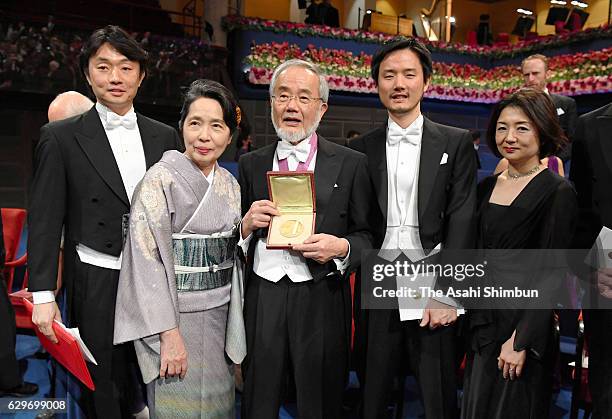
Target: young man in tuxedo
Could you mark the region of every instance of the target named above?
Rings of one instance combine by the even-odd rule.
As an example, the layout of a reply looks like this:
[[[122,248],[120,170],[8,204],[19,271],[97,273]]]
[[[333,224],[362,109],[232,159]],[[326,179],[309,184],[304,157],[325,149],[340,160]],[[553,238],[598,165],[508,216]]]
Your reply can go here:
[[[315,65],[301,60],[290,60],[280,65],[273,74],[270,89],[272,121],[280,141],[242,156],[239,162],[239,181],[241,186],[243,218],[240,244],[247,257],[245,304],[245,320],[247,343],[247,356],[243,364],[244,388],[242,403],[243,418],[266,419],[277,417],[283,399],[285,381],[291,371],[295,381],[299,417],[336,419],[341,417],[342,397],[348,371],[348,354],[350,331],[350,292],[346,273],[358,265],[361,251],[371,247],[371,236],[368,230],[368,216],[371,197],[365,155],[328,141],[317,133],[317,127],[328,106],[329,88],[323,75]],[[280,213],[269,197],[266,171],[314,171],[316,202],[315,234],[288,250],[266,249],[266,237],[271,218]]]
[[[29,287],[34,299],[33,322],[41,332],[53,341],[57,340],[52,328],[52,321],[61,318],[53,293],[56,286],[60,240],[64,228],[64,264],[71,326],[77,326],[82,337],[99,365],[88,364],[96,389],[93,393],[84,389],[84,410],[89,418],[117,418],[129,413],[125,396],[130,393],[126,365],[133,360],[133,349],[126,345],[113,347],[114,310],[123,241],[123,228],[129,215],[131,194],[149,166],[157,162],[165,150],[178,148],[179,139],[175,129],[134,112],[133,101],[145,76],[147,53],[124,31],[114,25],[93,32],[81,51],[81,69],[96,98],[96,105],[82,115],[47,124],[41,128],[41,136],[35,151],[34,176],[31,187],[28,248],[30,280]]]
[[[473,219],[476,204],[476,164],[471,134],[467,131],[435,123],[421,115],[421,100],[431,81],[432,67],[431,54],[421,42],[413,38],[404,39],[386,45],[375,54],[372,63],[372,77],[377,83],[380,100],[388,111],[388,121],[383,125],[351,141],[349,147],[368,155],[369,174],[375,190],[372,204],[378,207],[371,220],[376,246],[382,249],[414,249],[427,252],[438,247],[445,249],[473,249],[475,244],[474,224]],[[402,374],[400,367],[405,360],[418,380],[427,419],[456,417],[455,341],[457,310],[452,301],[429,300],[425,309],[410,310],[401,322],[398,309],[373,309],[355,316],[360,319],[358,349],[366,366],[361,376],[363,392],[363,418],[386,418],[393,379]],[[372,280],[363,272],[362,282]]]
[[[603,226],[612,229],[612,195],[609,188],[612,183],[612,139],[610,135],[612,131],[612,103],[581,116],[578,121],[575,139],[573,143],[570,177],[576,188],[580,213],[578,221],[574,247],[580,249],[590,249],[594,244]],[[589,384],[593,401],[593,411],[591,416],[595,419],[612,418],[612,342],[610,335],[612,328],[612,268],[601,267],[595,274],[596,282],[594,286],[596,298],[589,301],[592,309],[583,311],[589,351]],[[603,249],[610,262],[612,258],[611,249]]]
[[[548,77],[550,74],[548,67],[548,58],[541,54],[534,54],[524,59],[521,64],[521,69],[526,87],[536,88],[542,90],[548,94],[554,105],[561,126],[568,139],[572,141],[575,133],[577,116],[577,109],[575,100],[570,97],[549,93],[546,86]],[[571,145],[569,145],[559,152],[558,157],[565,162],[571,158]]]

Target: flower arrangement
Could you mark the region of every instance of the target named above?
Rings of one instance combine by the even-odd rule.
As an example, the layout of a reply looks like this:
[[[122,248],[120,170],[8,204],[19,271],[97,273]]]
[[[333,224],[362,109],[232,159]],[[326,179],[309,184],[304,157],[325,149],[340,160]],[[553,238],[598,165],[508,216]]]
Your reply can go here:
[[[521,41],[515,44],[495,46],[474,46],[458,43],[448,43],[437,41],[422,40],[432,52],[446,52],[470,55],[494,59],[495,58],[513,57],[547,49],[598,39],[612,39],[612,25],[604,25],[598,28],[590,28],[565,34],[546,36],[527,41]],[[381,44],[395,38],[396,36],[377,32],[368,32],[354,29],[334,28],[322,25],[311,25],[302,23],[286,22],[234,15],[223,17],[222,24],[226,31],[238,30],[269,31],[281,34],[290,34],[305,37],[319,37],[353,41],[367,43]]]
[[[370,75],[372,57],[362,52],[357,55],[349,51],[317,47],[310,45],[303,49],[293,43],[269,43],[252,45],[251,52],[245,59],[245,63],[249,65],[248,80],[254,84],[269,84],[273,69],[279,64],[287,59],[296,58],[307,60],[317,64],[325,74],[332,90],[362,93],[376,93],[376,86]],[[495,102],[508,93],[523,85],[522,77],[518,66],[499,66],[487,69],[475,65],[435,62],[431,85],[425,97],[440,99],[487,103]],[[551,57],[549,61],[549,67],[552,72],[548,88],[552,92],[567,95],[612,92],[612,64],[610,60],[612,48],[607,48],[602,50]]]

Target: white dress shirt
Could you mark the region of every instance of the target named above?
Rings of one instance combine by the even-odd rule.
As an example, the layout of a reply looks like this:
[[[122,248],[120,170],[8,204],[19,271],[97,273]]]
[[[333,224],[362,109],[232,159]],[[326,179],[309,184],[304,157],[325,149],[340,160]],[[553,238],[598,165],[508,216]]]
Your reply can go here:
[[[257,243],[254,254],[253,265],[253,270],[255,274],[263,278],[272,282],[279,282],[286,274],[292,282],[302,282],[312,280],[312,276],[309,270],[305,259],[300,252],[290,250],[278,249],[266,249],[266,238],[260,238]],[[350,243],[349,246],[349,252],[344,259],[333,259],[339,271],[343,274],[348,265],[350,250]],[[290,154],[287,158],[288,167],[290,171],[295,171],[299,163],[295,154]],[[252,234],[245,238],[241,237],[238,245],[242,248],[244,253],[247,253]],[[314,171],[316,163],[317,153],[316,151],[308,167],[308,171]],[[274,154],[272,171],[279,171],[277,152]]]
[[[419,166],[420,159],[423,116],[419,116],[408,128],[403,129],[389,117],[388,123],[386,147],[387,165],[387,189],[388,193],[387,218],[387,228],[385,237],[381,249],[422,249],[419,233],[418,210],[417,206]],[[400,133],[406,138],[395,143],[389,140],[389,132]]]
[[[413,263],[426,257],[420,240],[418,210],[418,187],[420,158],[424,118],[420,114],[415,121],[407,128],[402,128],[389,117],[388,122],[386,146],[387,168],[387,189],[388,193],[387,216],[387,227],[385,237],[381,249],[388,250],[403,250]],[[399,302],[400,320],[414,320],[421,319],[423,314],[423,308],[402,308],[406,306],[400,297]],[[417,279],[419,285],[434,287],[436,277],[423,275]],[[397,277],[398,288],[404,285],[410,285],[407,278]],[[408,306],[413,307],[417,305],[426,306],[427,298],[419,301],[412,301]],[[434,298],[446,304],[453,305],[453,299],[441,298]],[[396,256],[400,253],[386,252],[380,256]],[[440,251],[441,243],[433,250]]]
[[[98,102],[95,106],[103,126],[116,162],[129,200],[131,201],[134,190],[143,177],[146,171],[146,162],[141,137],[133,107],[123,116],[117,115],[107,107]],[[90,248],[80,243],[76,243],[76,250],[81,262],[104,268],[117,270],[121,269],[121,255],[117,256],[109,255]],[[40,291],[33,293],[34,305],[54,301],[54,291]],[[130,122],[122,124],[123,119]]]

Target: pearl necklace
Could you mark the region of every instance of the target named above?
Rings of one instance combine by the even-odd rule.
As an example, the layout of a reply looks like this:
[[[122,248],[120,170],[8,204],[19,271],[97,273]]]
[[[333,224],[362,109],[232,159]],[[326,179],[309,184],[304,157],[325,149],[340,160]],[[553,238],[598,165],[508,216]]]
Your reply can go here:
[[[525,173],[520,173],[518,172],[515,174],[510,173],[510,171],[508,168],[508,176],[514,180],[517,180],[524,177],[528,177],[536,173],[540,170],[540,165],[539,163],[533,168]]]

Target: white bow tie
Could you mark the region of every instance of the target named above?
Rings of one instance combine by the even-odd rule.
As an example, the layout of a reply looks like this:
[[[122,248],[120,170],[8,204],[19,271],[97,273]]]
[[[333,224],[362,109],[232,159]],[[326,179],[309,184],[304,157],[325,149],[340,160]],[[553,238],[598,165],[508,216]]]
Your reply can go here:
[[[137,121],[137,117],[135,113],[131,112],[123,116],[120,116],[112,112],[108,112],[106,116],[106,129],[111,130],[120,126],[122,126],[128,129],[133,129],[136,125]]]
[[[420,126],[411,126],[403,130],[400,126],[389,126],[388,139],[389,145],[395,145],[401,141],[405,141],[413,145],[418,145],[421,140],[422,131]]]
[[[282,160],[286,159],[291,155],[295,156],[296,159],[300,162],[306,162],[310,153],[310,144],[308,139],[305,139],[296,145],[293,145],[287,142],[282,140],[278,142],[276,151],[278,160]]]

